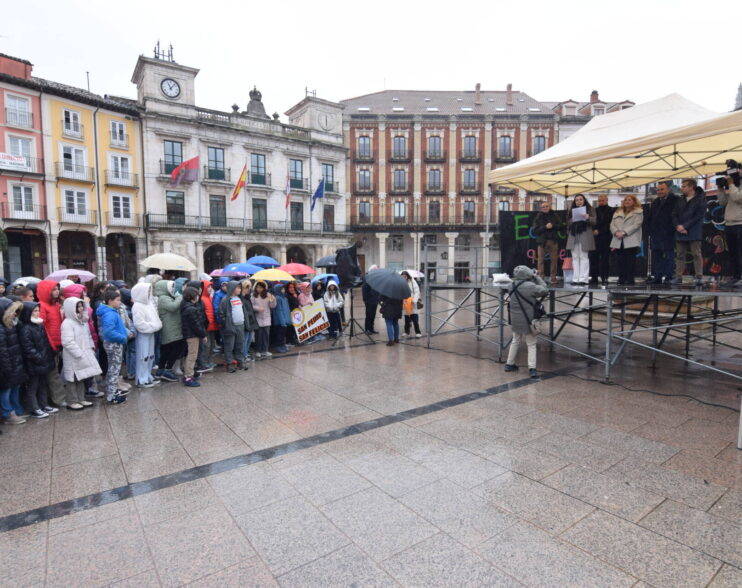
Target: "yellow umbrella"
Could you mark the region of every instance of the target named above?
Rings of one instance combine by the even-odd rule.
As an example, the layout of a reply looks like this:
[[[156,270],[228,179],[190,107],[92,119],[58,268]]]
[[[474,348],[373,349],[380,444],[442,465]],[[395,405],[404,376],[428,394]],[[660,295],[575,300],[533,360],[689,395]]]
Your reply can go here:
[[[251,279],[257,280],[274,281],[294,281],[295,279],[292,275],[282,270],[277,269],[265,269],[258,272],[251,276]]]

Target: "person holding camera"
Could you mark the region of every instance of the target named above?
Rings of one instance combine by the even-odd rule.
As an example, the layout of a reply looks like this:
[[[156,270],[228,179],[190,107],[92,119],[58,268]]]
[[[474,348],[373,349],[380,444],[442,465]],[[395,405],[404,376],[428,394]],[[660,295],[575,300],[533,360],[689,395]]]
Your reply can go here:
[[[528,359],[529,375],[533,378],[538,378],[537,366],[537,331],[533,325],[536,313],[536,309],[540,302],[548,293],[548,287],[544,280],[532,269],[522,265],[516,267],[513,272],[513,282],[507,286],[510,292],[509,303],[509,318],[512,334],[512,339],[504,371],[509,372],[518,370],[516,360],[521,340],[525,338],[528,351]]]
[[[675,227],[672,216],[679,197],[671,192],[672,182],[664,180],[657,183],[656,197],[652,202],[647,211],[645,227],[649,240],[652,257],[652,271],[653,277],[647,283],[654,284],[660,284],[664,282],[670,282],[674,273]]]
[[[735,165],[731,166],[734,171],[725,177],[725,181],[717,180],[718,191],[718,203],[725,207],[724,218],[726,239],[730,260],[732,273],[730,278],[726,281],[724,285],[738,288],[742,287],[742,190],[740,186],[740,174],[736,162],[731,161]]]
[[[557,283],[557,268],[559,256],[558,239],[558,232],[564,228],[564,224],[559,214],[551,209],[551,205],[547,200],[541,204],[539,213],[535,217],[533,223],[533,232],[537,238],[537,266],[539,275],[544,275],[544,261],[546,252],[548,251],[550,263],[550,270],[551,284]]]
[[[682,180],[681,189],[683,196],[679,198],[673,211],[673,221],[676,231],[676,242],[675,277],[671,283],[678,285],[682,283],[682,276],[686,267],[688,250],[690,249],[692,255],[696,285],[703,285],[703,261],[701,248],[702,240],[703,221],[706,211],[706,200],[705,193],[697,184],[696,180],[692,178]]]

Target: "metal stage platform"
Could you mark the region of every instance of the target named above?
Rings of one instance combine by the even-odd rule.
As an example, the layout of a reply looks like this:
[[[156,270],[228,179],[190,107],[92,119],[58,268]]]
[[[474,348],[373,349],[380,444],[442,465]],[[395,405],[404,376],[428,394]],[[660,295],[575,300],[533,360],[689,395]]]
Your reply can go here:
[[[731,371],[709,362],[699,361],[691,357],[692,347],[698,343],[742,352],[742,290],[719,287],[715,282],[700,288],[689,284],[678,286],[640,284],[629,286],[575,286],[558,284],[551,287],[544,303],[548,314],[541,320],[539,339],[552,345],[580,355],[602,365],[605,380],[610,382],[612,371],[630,345],[643,349],[651,358],[653,368],[661,355],[724,375],[738,384],[742,381],[742,362],[738,362],[740,370]],[[457,333],[464,333],[494,344],[500,362],[511,338],[507,333],[507,290],[493,285],[428,283],[425,288],[425,325],[428,348],[434,337]],[[584,338],[574,339],[574,328],[584,332]],[[742,421],[737,447],[742,448]]]

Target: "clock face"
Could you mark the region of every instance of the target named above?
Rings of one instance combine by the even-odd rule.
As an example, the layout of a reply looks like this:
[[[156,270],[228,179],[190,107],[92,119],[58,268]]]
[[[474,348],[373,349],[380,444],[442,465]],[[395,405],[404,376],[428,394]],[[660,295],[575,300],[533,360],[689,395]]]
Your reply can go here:
[[[334,125],[332,119],[328,114],[324,113],[320,113],[318,116],[318,121],[320,126],[323,130],[327,131],[331,130]]]
[[[175,80],[168,78],[162,80],[161,85],[161,90],[167,97],[171,98],[175,98],[179,96],[181,91],[179,84]]]

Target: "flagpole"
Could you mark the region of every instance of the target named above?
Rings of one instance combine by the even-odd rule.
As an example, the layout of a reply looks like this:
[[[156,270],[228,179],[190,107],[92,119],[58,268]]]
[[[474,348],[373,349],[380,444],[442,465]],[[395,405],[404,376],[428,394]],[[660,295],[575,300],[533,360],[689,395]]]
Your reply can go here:
[[[289,211],[290,199],[290,171],[287,166],[287,184],[285,190],[287,190],[286,196],[285,207],[285,233],[288,234]]]
[[[247,218],[247,183],[246,180],[242,187],[243,195],[243,230],[247,232],[247,223],[248,225]],[[238,182],[241,181],[242,175],[238,178]],[[245,172],[246,170],[247,161],[244,168]]]

